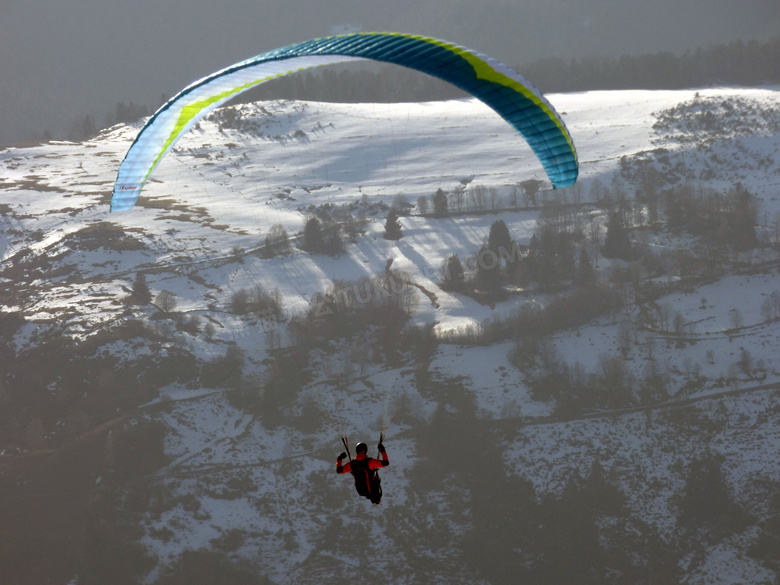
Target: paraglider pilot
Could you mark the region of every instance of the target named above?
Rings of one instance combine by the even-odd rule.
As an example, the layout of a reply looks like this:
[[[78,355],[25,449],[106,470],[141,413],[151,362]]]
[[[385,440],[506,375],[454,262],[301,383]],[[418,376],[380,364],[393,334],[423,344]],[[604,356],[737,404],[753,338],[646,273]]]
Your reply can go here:
[[[355,445],[356,457],[345,464],[342,464],[344,459],[349,455],[344,451],[338,456],[336,472],[340,474],[351,472],[354,478],[356,491],[362,496],[368,499],[374,504],[380,504],[382,495],[381,482],[377,470],[380,468],[389,466],[389,460],[384,446],[380,440],[377,447],[382,459],[367,457],[368,446],[362,442]]]

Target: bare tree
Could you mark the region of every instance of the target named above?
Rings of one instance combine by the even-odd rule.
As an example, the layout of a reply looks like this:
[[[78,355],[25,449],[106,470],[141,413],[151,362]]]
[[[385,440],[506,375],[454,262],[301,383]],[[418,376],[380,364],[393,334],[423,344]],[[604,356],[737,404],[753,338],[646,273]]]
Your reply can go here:
[[[659,320],[659,328],[663,331],[668,332],[669,330],[670,320],[672,312],[672,307],[668,304],[664,303],[657,306],[657,312]]]
[[[420,196],[417,200],[418,211],[420,215],[426,215],[428,211],[428,198],[424,196]]]
[[[635,325],[630,319],[626,319],[618,323],[617,332],[618,341],[620,348],[620,350],[624,358],[628,355],[633,340],[635,335]]]
[[[157,295],[155,299],[155,303],[163,312],[168,313],[172,312],[176,309],[177,303],[176,295],[169,291],[163,290]]]
[[[522,189],[526,207],[537,205],[537,195],[543,183],[541,180],[531,179],[519,183]]]
[[[508,203],[511,208],[517,209],[519,204],[519,185],[514,185],[511,189],[509,195],[509,199]]]
[[[730,322],[733,329],[738,329],[742,327],[744,323],[744,319],[742,313],[739,308],[735,308],[730,311]]]
[[[491,186],[488,190],[488,198],[491,211],[495,211],[500,208],[501,204],[501,197],[497,189]]]
[[[410,207],[406,195],[399,193],[394,196],[393,202],[391,208],[395,210],[398,215],[407,215]]]
[[[780,317],[780,291],[774,291],[766,298],[762,304],[761,309],[762,314],[767,321],[769,321]]]
[[[589,223],[590,239],[591,243],[595,245],[600,245],[600,240],[601,226],[600,222],[598,218],[592,218]]]
[[[463,209],[465,194],[465,185],[461,184],[453,190],[450,196],[453,202],[455,208],[457,212],[461,212]]]
[[[748,350],[742,348],[740,354],[740,358],[737,363],[739,368],[746,376],[750,377],[753,367],[753,359],[751,355]]]
[[[777,212],[775,215],[772,223],[773,231],[772,244],[780,244],[780,212]]]
[[[583,193],[582,183],[578,182],[565,190],[571,195],[571,200],[573,204],[578,205],[582,203]]]
[[[281,224],[276,224],[271,227],[268,232],[265,239],[265,245],[275,254],[285,252],[289,247],[289,243],[288,234]]]
[[[488,195],[488,188],[482,185],[474,185],[469,192],[469,196],[471,203],[473,209],[477,211],[483,211],[487,209]]]
[[[683,314],[679,312],[675,312],[673,318],[673,329],[675,334],[681,335],[685,332],[686,328],[686,322]]]

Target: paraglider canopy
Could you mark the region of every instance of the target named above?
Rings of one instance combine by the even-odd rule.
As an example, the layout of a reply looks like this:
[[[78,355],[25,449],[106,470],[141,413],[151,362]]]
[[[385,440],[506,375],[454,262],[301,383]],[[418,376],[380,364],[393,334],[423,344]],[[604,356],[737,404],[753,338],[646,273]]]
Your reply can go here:
[[[277,49],[227,67],[189,85],[160,108],[141,129],[120,166],[111,200],[111,211],[128,210],[135,204],[144,185],[159,162],[180,137],[211,111],[243,92],[272,79],[307,68],[356,60],[374,60],[404,66],[442,79],[466,91],[492,108],[522,135],[540,161],[555,188],[573,185],[578,177],[578,162],[575,148],[564,122],[552,106],[534,86],[514,71],[495,60],[468,49],[440,40],[400,33],[355,33],[312,40]]]

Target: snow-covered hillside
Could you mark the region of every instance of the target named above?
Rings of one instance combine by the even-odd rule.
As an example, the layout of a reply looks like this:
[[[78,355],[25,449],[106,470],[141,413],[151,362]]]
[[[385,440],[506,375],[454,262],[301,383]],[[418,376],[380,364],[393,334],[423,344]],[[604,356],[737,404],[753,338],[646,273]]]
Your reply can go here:
[[[594,582],[777,583],[777,561],[760,552],[777,537],[780,355],[780,96],[776,88],[714,88],[695,91],[618,91],[547,96],[571,130],[582,167],[579,183],[566,191],[542,190],[532,202],[521,185],[547,177],[523,139],[482,103],[469,100],[416,104],[334,104],[276,101],[219,109],[182,139],[156,170],[134,210],[110,215],[107,203],[118,165],[141,125],[115,127],[84,143],[52,143],[0,150],[0,310],[24,317],[7,342],[14,355],[23,356],[54,337],[75,340],[126,375],[166,356],[191,356],[193,364],[214,363],[233,346],[244,357],[239,383],[210,384],[178,373],[143,378],[148,397],[114,416],[165,425],[165,462],[146,478],[139,539],[155,562],[142,577],[151,584],[167,574],[188,550],[218,552],[276,583],[335,583],[369,567],[387,583],[508,583],[518,576],[555,581],[547,544],[567,559],[590,554],[563,534],[569,496],[594,509],[584,525],[615,563]],[[442,278],[441,265],[453,255],[474,261],[498,218],[524,251],[553,205],[566,208],[587,226],[577,248],[592,258],[598,279],[622,298],[619,307],[583,323],[553,331],[531,346],[524,334],[504,335],[487,345],[463,343],[524,314],[541,313],[563,293],[561,288],[516,285],[495,302],[453,291]],[[718,250],[718,270],[691,268],[714,253],[688,232],[650,224],[641,173],[651,167],[658,173],[657,192],[679,187],[725,192],[739,184],[758,201],[757,245],[742,251]],[[363,331],[308,349],[303,363],[277,357],[299,342],[294,324],[330,314],[321,294],[328,290],[371,306],[388,274],[398,274],[412,314],[406,329],[428,330],[439,342],[431,352],[417,335],[391,359]],[[380,511],[355,500],[349,481],[332,473],[341,433],[372,441],[385,429],[392,466],[383,475],[385,497]],[[361,221],[342,255],[309,254],[299,247],[306,218],[324,212]],[[636,248],[661,259],[656,276],[642,257],[627,262],[600,255],[610,208],[629,200],[636,210],[630,236]],[[56,453],[69,424],[48,410],[40,416],[43,438],[33,445],[8,435],[0,449],[3,465],[47,447]],[[619,396],[567,397],[561,386],[543,386],[555,373],[570,382],[609,381],[617,370]],[[259,288],[276,298],[282,311],[272,317],[235,311],[236,293]],[[720,521],[690,502],[701,466],[705,489],[728,498]],[[172,293],[175,309],[125,302],[140,272],[154,295]],[[383,239],[388,206],[407,202],[400,240]],[[293,244],[285,254],[269,254],[264,242],[274,226],[284,228]],[[440,189],[451,194],[449,214],[439,218],[419,207]],[[294,378],[294,394],[273,399],[273,417],[266,412],[272,380]],[[24,391],[9,368],[0,370],[0,401]],[[111,444],[101,417],[93,415],[79,432]],[[50,398],[66,393],[64,375],[42,373]],[[593,490],[614,490],[617,508],[599,501]],[[488,498],[504,508],[505,518],[485,509]],[[144,333],[117,335],[132,323],[141,323]],[[111,486],[130,494],[140,480]],[[111,374],[101,373],[98,388],[110,387]],[[498,574],[487,566],[501,552]]]

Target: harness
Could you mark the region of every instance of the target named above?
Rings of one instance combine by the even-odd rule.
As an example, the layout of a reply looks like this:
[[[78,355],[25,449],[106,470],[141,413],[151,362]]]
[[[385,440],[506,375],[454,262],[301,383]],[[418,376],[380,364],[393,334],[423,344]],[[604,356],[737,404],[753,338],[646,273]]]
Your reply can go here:
[[[381,488],[381,481],[376,470],[369,469],[369,463],[370,459],[367,457],[363,459],[353,459],[350,464],[351,466],[351,472],[354,478],[356,490],[361,496],[374,500],[380,498],[382,493]]]

